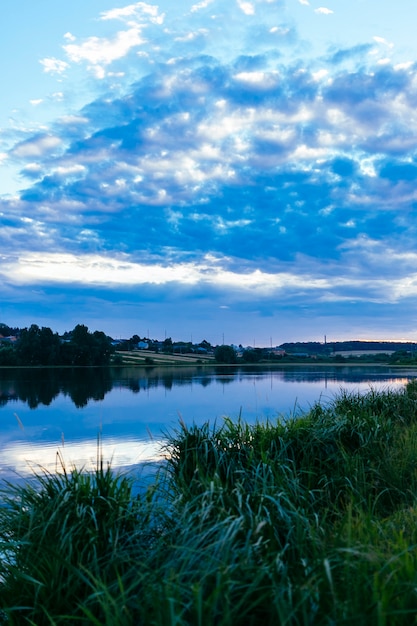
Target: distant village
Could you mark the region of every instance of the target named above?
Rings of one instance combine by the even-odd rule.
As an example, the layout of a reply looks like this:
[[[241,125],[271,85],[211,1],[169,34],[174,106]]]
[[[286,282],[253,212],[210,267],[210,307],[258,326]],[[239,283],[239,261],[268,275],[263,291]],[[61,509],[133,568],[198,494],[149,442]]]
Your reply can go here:
[[[280,357],[291,355],[302,357],[339,356],[354,356],[358,357],[366,355],[381,354],[391,355],[399,351],[412,353],[417,352],[417,343],[411,342],[394,342],[350,340],[352,341],[324,342],[290,342],[281,344],[277,346],[259,347],[252,345],[230,344],[238,357],[242,357],[245,352],[252,350],[261,352],[265,355],[272,355]],[[182,341],[174,342],[169,338],[163,341],[151,340],[147,338],[141,339],[136,336],[128,340],[124,339],[112,340],[113,345],[120,350],[146,350],[159,352],[168,351],[179,354],[192,353],[213,354],[216,347],[204,340],[199,343],[186,342]]]
[[[47,327],[40,327],[34,324],[27,328],[12,327],[0,322],[0,365],[17,365],[22,364],[45,365],[61,364],[70,365],[92,365],[134,363],[144,360],[149,364],[155,361],[156,356],[171,355],[179,362],[188,358],[202,362],[235,363],[250,363],[278,361],[331,361],[336,362],[370,360],[396,363],[405,362],[412,362],[417,359],[417,342],[373,341],[354,340],[330,342],[325,338],[323,342],[286,342],[276,346],[260,347],[254,345],[228,344],[213,345],[206,340],[196,343],[189,341],[173,341],[171,337],[159,340],[142,337],[136,334],[128,339],[115,339],[100,331],[90,332],[86,326],[78,325],[72,330],[59,335]]]

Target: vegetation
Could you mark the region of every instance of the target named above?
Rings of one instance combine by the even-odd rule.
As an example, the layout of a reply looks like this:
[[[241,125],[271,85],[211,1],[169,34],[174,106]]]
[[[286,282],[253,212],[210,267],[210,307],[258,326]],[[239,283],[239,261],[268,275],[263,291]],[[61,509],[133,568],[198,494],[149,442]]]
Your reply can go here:
[[[161,625],[322,625],[341,624],[406,626],[417,621],[417,383],[412,381],[402,391],[369,392],[365,395],[341,393],[328,406],[316,405],[300,417],[251,425],[227,419],[221,424],[188,427],[181,423],[176,431],[167,434],[166,461],[152,484],[134,497],[130,478],[115,475],[98,454],[96,472],[67,471],[60,455],[60,474],[39,473],[35,481],[24,485],[6,484],[0,510],[0,622],[12,625],[30,624]]]
[[[33,323],[29,328],[19,329],[13,343],[0,344],[0,365],[22,365],[26,366],[53,365],[91,366],[96,365],[108,365],[114,351],[111,338],[100,331],[90,332],[85,325],[77,325],[71,332],[65,333],[62,338],[48,327],[40,327]],[[3,325],[0,331],[11,330]]]
[[[236,350],[230,345],[220,345],[215,348],[214,355],[215,359],[218,363],[227,364],[235,364],[237,360]]]
[[[406,351],[409,353],[413,353],[417,352],[417,344],[413,342],[377,341],[372,341],[350,340],[352,341],[318,342],[309,341],[305,342],[283,343],[280,347],[290,354],[297,354],[301,353],[312,354],[323,356],[330,355],[336,352],[342,351],[346,352],[351,351],[373,351],[376,353],[386,354],[395,351]]]
[[[249,363],[255,363],[259,362],[268,355],[265,355],[263,350],[259,348],[254,348],[256,349],[248,349],[243,352],[242,357],[243,361]]]

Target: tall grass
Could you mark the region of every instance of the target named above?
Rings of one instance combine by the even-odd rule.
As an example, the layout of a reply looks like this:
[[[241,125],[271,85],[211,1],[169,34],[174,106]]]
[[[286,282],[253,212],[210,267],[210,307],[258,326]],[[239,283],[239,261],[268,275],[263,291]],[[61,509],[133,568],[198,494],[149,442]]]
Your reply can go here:
[[[134,498],[130,479],[115,474],[99,455],[95,472],[67,471],[63,462],[60,474],[39,473],[34,484],[4,486],[0,511],[0,623],[12,624],[183,625],[340,625],[408,625],[417,621],[417,385],[411,382],[402,390],[350,394],[343,391],[328,405],[317,404],[300,417],[247,425],[243,420],[224,419],[221,424],[188,426],[180,422],[177,429],[167,434],[166,460],[154,482],[145,492]]]
[[[153,534],[149,508],[146,501],[132,498],[132,481],[125,477],[115,475],[108,464],[105,468],[101,457],[93,474],[73,468],[69,473],[62,461],[60,473],[39,472],[32,482],[23,486],[7,483],[3,491],[2,504],[0,511],[0,551],[2,555],[0,573],[2,583],[0,589],[0,605],[8,616],[7,623],[52,624],[70,619],[80,621],[84,614],[94,614],[101,624],[104,614],[102,606],[103,589],[108,593],[113,589],[122,598],[125,586],[131,584],[132,568],[131,553],[138,559],[147,551]],[[123,605],[128,610],[129,602]],[[111,619],[108,623],[116,623]]]

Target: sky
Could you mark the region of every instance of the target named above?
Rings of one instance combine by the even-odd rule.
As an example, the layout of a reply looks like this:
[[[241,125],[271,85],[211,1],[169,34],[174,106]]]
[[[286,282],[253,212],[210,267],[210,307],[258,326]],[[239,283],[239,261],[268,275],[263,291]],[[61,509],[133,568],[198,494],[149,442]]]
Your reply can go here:
[[[401,10],[390,0],[169,0],[154,3],[113,0],[2,0],[0,31],[0,321],[12,326],[46,325],[61,333],[81,323],[117,338],[133,336],[265,346],[291,341],[367,339],[417,340],[417,40],[415,36],[417,0],[401,0]]]

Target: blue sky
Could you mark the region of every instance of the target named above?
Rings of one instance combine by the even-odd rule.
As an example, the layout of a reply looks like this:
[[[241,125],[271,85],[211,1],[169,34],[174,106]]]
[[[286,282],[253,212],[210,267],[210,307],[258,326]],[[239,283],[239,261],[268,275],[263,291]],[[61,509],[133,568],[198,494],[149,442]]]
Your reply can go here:
[[[417,45],[414,33],[417,0],[402,0],[401,11],[389,0],[207,0],[131,4],[115,0],[71,0],[2,0],[0,79],[3,87],[0,105],[0,321],[22,327],[34,322],[61,332],[83,323],[117,337],[135,334],[186,340],[267,345],[297,340],[390,339],[417,340],[417,149]]]

